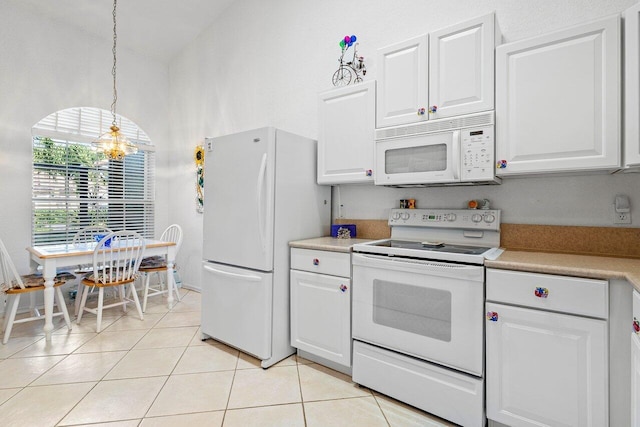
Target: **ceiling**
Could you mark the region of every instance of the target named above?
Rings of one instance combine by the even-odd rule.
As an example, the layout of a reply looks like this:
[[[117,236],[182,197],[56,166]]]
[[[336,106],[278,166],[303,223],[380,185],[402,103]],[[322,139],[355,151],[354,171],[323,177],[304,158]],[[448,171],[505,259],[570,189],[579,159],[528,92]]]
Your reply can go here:
[[[176,55],[182,48],[213,23],[218,16],[235,0],[121,0],[117,5],[117,40],[118,46],[139,52],[166,63]],[[10,0],[14,5],[27,9],[28,13],[41,14],[69,26],[73,26],[102,38],[112,39],[113,35],[113,25],[112,18],[113,0]]]

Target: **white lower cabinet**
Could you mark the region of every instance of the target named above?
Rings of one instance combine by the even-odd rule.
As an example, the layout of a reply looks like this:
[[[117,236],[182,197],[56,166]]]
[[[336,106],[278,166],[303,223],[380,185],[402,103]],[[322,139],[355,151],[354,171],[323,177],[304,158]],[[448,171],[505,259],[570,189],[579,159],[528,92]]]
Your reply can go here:
[[[343,264],[350,266],[350,254],[293,248],[292,253],[292,269],[290,274],[291,294],[291,346],[347,368],[351,367],[351,290],[350,269],[345,276],[334,276],[323,272],[344,274]]]
[[[634,427],[640,427],[640,329],[640,293],[637,291],[633,291],[633,327],[631,335],[631,393],[631,425]]]
[[[560,276],[487,269],[486,373],[487,401],[487,419],[507,426],[607,426],[609,418],[608,409],[608,327],[606,319],[591,318],[603,316],[602,305],[608,305],[607,281],[572,278]],[[561,311],[566,303],[567,312],[591,311],[591,317],[547,311],[545,304]],[[511,287],[514,291],[506,296],[499,291]]]

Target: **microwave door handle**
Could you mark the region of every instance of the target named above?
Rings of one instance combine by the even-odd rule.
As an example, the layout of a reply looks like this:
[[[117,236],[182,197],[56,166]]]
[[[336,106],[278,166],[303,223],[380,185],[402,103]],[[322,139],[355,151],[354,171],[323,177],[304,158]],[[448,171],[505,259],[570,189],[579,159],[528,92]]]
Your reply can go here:
[[[460,179],[460,166],[461,162],[460,153],[460,131],[453,131],[452,136],[452,169],[453,177],[456,181]]]

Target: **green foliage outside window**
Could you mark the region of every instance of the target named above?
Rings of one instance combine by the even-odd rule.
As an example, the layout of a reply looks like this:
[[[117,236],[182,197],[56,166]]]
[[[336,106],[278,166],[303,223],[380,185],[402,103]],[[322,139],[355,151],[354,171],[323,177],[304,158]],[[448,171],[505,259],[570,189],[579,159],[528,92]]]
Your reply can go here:
[[[105,170],[98,167],[107,161],[103,153],[97,152],[88,145],[55,141],[50,138],[35,136],[34,140],[33,155],[33,165],[34,183],[41,183],[37,190],[34,184],[34,196],[41,201],[34,211],[34,229],[35,234],[48,233],[57,230],[66,233],[87,225],[104,223],[108,217],[107,207],[98,203],[99,199],[106,198],[107,179]],[[53,199],[68,198],[66,205],[61,205],[59,201],[53,202]],[[46,203],[49,198],[53,203]]]

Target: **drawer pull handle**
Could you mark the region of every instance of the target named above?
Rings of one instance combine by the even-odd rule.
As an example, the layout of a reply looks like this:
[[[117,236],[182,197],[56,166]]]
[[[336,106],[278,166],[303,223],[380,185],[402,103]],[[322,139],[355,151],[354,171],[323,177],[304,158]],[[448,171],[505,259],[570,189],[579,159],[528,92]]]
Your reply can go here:
[[[313,260],[313,264],[314,266],[318,266],[320,262],[319,259],[315,258]]]
[[[342,284],[340,286],[341,293],[342,291],[343,293],[347,291],[348,289],[348,287],[346,285]]]
[[[487,320],[495,322],[499,321],[498,320],[498,313],[493,311],[490,311],[486,313],[486,316]]]
[[[640,334],[640,321],[638,321],[638,319],[634,317],[633,325],[633,329],[636,334]]]
[[[549,293],[549,291],[547,288],[537,287],[534,292],[535,296],[541,298],[547,298]]]

